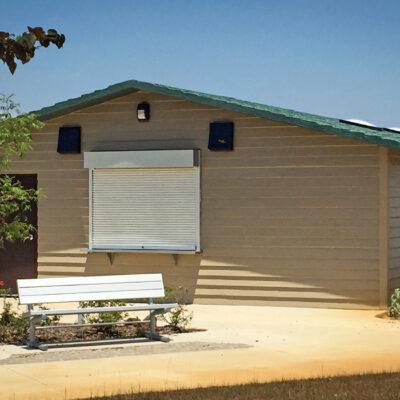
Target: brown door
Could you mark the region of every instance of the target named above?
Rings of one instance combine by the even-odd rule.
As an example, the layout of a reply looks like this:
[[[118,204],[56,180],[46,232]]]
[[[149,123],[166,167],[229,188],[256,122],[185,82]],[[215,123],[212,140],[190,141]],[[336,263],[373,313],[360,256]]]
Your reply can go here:
[[[33,232],[32,239],[24,242],[18,241],[14,243],[5,242],[4,248],[0,250],[0,280],[5,281],[5,287],[10,287],[15,293],[16,289],[16,279],[31,278],[37,278],[37,232]],[[12,175],[19,180],[24,187],[28,188],[37,189],[37,174],[25,174],[23,175]],[[37,228],[37,207],[34,203],[31,210],[27,215],[29,223]]]

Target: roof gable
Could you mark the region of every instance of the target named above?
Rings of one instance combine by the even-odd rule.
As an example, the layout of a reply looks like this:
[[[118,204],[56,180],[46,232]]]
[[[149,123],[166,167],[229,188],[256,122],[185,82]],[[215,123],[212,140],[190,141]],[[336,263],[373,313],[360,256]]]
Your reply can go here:
[[[57,103],[52,106],[43,108],[34,112],[44,121],[93,105],[140,90],[152,93],[174,97],[227,110],[239,112],[246,114],[319,131],[383,146],[396,148],[400,148],[400,134],[391,132],[347,124],[339,121],[339,119],[315,115],[253,102],[245,101],[229,97],[215,95],[157,84],[134,80],[130,80],[72,99]]]

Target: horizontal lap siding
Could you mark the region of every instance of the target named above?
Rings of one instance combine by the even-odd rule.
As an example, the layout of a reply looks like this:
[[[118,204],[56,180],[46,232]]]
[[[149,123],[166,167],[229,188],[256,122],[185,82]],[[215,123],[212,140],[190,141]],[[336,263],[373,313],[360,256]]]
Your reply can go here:
[[[392,149],[389,154],[389,275],[389,294],[396,288],[400,288],[400,152]]]
[[[162,272],[167,286],[187,288],[187,297],[198,303],[282,305],[329,307],[372,307],[379,303],[378,257],[378,147],[293,126],[161,96],[142,93],[135,93],[49,121],[42,132],[34,135],[33,151],[16,164],[18,172],[38,172],[40,185],[46,195],[39,204],[39,272],[41,276]],[[133,254],[117,254],[111,264],[106,254],[85,254],[88,243],[88,172],[83,167],[83,155],[57,155],[56,150],[58,126],[76,123],[82,125],[82,150],[122,150],[198,148],[202,149],[202,176],[201,255]],[[233,120],[235,124],[235,151],[224,153],[207,151],[208,123],[217,120]],[[136,104],[144,99],[151,103],[151,122],[139,124],[135,116]]]

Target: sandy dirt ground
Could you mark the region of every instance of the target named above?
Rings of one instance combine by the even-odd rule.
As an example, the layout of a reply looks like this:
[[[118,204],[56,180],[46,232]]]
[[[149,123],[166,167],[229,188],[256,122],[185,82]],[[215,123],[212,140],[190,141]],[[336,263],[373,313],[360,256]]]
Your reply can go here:
[[[94,351],[92,347],[49,349],[50,359],[41,356],[40,362],[27,362],[38,351],[14,346],[0,346],[0,399],[39,399],[43,400],[71,399],[123,392],[173,389],[177,388],[231,384],[282,379],[315,377],[340,374],[350,374],[367,372],[400,371],[400,322],[376,317],[383,311],[354,311],[290,308],[194,305],[189,307],[194,313],[193,327],[207,329],[203,331],[172,336],[174,346],[157,351],[156,346],[170,346],[164,343],[128,343],[95,347],[100,352]],[[27,363],[12,363],[12,357],[26,356]],[[142,349],[138,352],[131,351],[131,346],[151,346],[148,352]],[[127,347],[126,356],[121,349],[115,352],[105,350],[115,347]],[[71,359],[63,359],[62,352],[77,352],[69,355]],[[210,349],[204,348],[204,343],[210,343]],[[85,352],[85,357],[79,358],[80,351]],[[239,344],[238,349],[232,344]],[[181,351],[178,343],[182,343]],[[220,348],[218,344],[226,344]],[[97,355],[92,357],[88,353]]]

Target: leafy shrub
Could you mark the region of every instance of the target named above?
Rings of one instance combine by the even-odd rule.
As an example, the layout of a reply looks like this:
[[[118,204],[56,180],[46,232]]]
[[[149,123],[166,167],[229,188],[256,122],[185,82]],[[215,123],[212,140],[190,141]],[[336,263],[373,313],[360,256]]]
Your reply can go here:
[[[91,314],[83,315],[83,322],[88,324],[93,323],[116,323],[120,321],[136,322],[140,322],[140,319],[137,317],[129,317],[129,314],[126,312],[122,312],[117,311],[113,312],[108,312],[96,314]],[[79,302],[79,308],[102,307],[125,306],[132,302],[137,300],[129,300],[125,301],[121,300],[114,300],[112,301],[95,301]],[[148,323],[146,322],[134,324],[135,328],[135,337],[144,337],[148,327]],[[118,327],[110,325],[111,326],[105,325],[96,328],[100,331],[111,334],[118,334]]]
[[[180,305],[178,307],[160,316],[160,319],[168,324],[171,329],[176,332],[182,332],[186,331],[189,325],[193,318],[193,312],[189,312],[187,308],[183,305],[190,303],[190,298],[189,290],[181,286],[175,288],[165,287],[165,297],[163,302],[168,303],[177,303]]]
[[[13,344],[22,343],[26,337],[29,323],[27,318],[23,317],[16,312],[11,309],[11,303],[4,300],[3,310],[0,316],[0,343]]]
[[[400,318],[400,288],[396,288],[390,299],[389,314],[390,317],[395,318]]]
[[[170,326],[173,331],[178,332],[182,332],[186,331],[186,330],[193,318],[193,312],[189,312],[184,306],[180,305],[177,308],[173,309],[167,313],[160,316],[160,318],[164,321]]]
[[[174,288],[165,287],[165,297],[162,299],[156,299],[156,302],[163,303],[179,303],[178,307],[158,317],[162,321],[166,322],[171,329],[176,332],[185,332],[193,318],[193,312],[189,312],[183,305],[189,303],[190,297],[188,289],[181,286]],[[128,319],[128,312],[115,311],[96,314],[87,314],[82,316],[85,323],[114,323]],[[149,299],[135,299],[133,300],[91,301],[82,302],[78,303],[80,308],[124,306],[130,303],[147,303]],[[146,329],[146,323],[142,324],[135,324],[136,332],[136,336],[144,336]],[[115,330],[115,326],[98,326],[99,330],[111,333]],[[137,320],[137,318],[129,318],[128,320]]]
[[[11,303],[7,301],[7,296],[11,295],[11,290],[4,287],[4,281],[0,281],[0,295],[3,299],[3,309],[0,315],[0,343],[19,343],[23,341],[26,335],[28,327],[28,321],[24,317],[20,316],[14,311],[12,309]]]
[[[127,312],[116,311],[112,312],[107,312],[96,314],[84,314],[82,315],[84,323],[115,323],[123,320],[129,316]],[[127,305],[127,302],[122,300],[112,300],[108,301],[88,301],[79,303],[79,308],[87,308],[108,307],[123,306]],[[113,332],[113,326],[107,326],[99,327],[100,330],[109,332]]]

